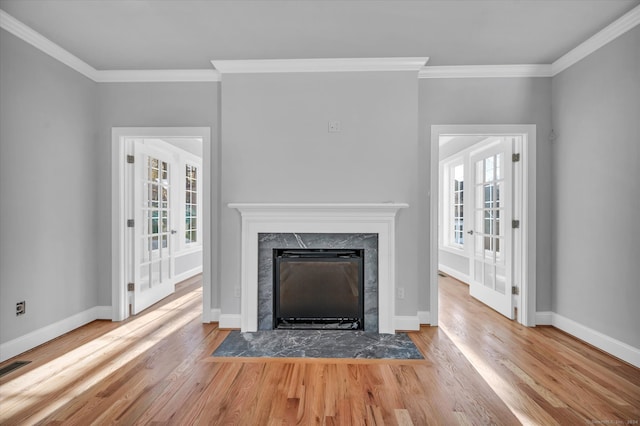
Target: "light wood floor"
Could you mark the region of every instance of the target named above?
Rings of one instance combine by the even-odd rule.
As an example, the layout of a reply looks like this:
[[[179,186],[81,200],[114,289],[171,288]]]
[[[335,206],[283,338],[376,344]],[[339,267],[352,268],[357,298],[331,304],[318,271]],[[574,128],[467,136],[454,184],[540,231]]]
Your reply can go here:
[[[214,359],[211,354],[229,332],[218,329],[217,324],[201,324],[201,289],[199,280],[183,283],[174,295],[135,318],[122,323],[96,321],[0,365],[0,368],[16,360],[31,360],[30,364],[0,378],[0,424],[186,424],[280,425],[285,424],[388,424],[393,425],[512,424],[640,424],[640,371],[550,327],[526,328],[507,320],[469,297],[467,286],[447,277],[440,282],[440,327],[425,327],[410,335],[426,359],[417,361],[298,359]]]

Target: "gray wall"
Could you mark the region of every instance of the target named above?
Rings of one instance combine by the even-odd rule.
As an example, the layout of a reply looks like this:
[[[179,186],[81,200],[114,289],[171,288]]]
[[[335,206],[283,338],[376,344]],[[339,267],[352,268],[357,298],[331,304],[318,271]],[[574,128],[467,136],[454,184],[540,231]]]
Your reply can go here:
[[[551,150],[548,138],[551,128],[551,78],[461,78],[459,79],[422,79],[419,84],[420,96],[420,152],[421,164],[419,181],[428,183],[430,179],[429,169],[430,159],[430,133],[432,125],[473,124],[535,124],[537,131],[536,151],[537,159],[537,263],[536,267],[537,279],[537,311],[546,311],[551,309],[551,207]],[[420,301],[420,310],[429,310],[429,286],[421,286]],[[429,237],[429,230],[425,229],[418,235],[422,245],[428,245]],[[428,276],[428,263],[425,258],[420,271],[420,276]],[[429,210],[427,206],[423,220],[429,223]],[[421,201],[428,205],[428,200],[425,196]]]
[[[223,91],[218,83],[159,83],[97,84],[0,29],[0,258],[0,344],[99,305],[111,305],[111,127],[133,126],[211,126],[214,142],[222,131],[221,152],[212,150],[214,191],[222,178],[222,204],[233,201],[350,202],[406,201],[412,208],[401,212],[398,221],[399,285],[406,288],[406,299],[397,303],[397,315],[429,310],[428,269],[429,247],[429,183],[430,127],[434,124],[537,124],[538,311],[550,310],[636,347],[640,347],[638,300],[640,296],[640,228],[635,220],[640,207],[640,144],[636,143],[640,130],[640,28],[636,28],[552,79],[415,79],[414,73],[316,74],[226,76]],[[224,313],[239,313],[239,300],[233,297],[233,287],[240,282],[240,220],[237,212],[221,208],[221,242],[228,246],[222,257],[224,289],[213,288],[212,307],[222,307]],[[327,120],[341,120],[343,133],[328,134]],[[15,302],[27,301],[27,315],[15,317]],[[557,143],[549,144],[552,104]],[[329,170],[335,174],[327,181],[319,176]]]
[[[553,121],[558,138],[553,147],[554,190],[553,195],[553,311],[561,315],[635,347],[640,348],[640,308],[640,225],[638,221],[640,207],[640,26],[632,30],[553,78]]]
[[[98,301],[95,281],[98,269],[97,238],[98,219],[95,166],[97,157],[97,146],[95,132],[95,108],[96,84],[83,76],[3,30],[0,30],[0,300],[0,342],[4,343],[35,330],[96,306]],[[15,316],[16,302],[26,300],[26,315]]]
[[[370,72],[366,73],[325,73],[224,75],[222,85],[222,205],[232,202],[407,202],[411,207],[399,213],[397,224],[397,252],[400,259],[397,269],[397,285],[405,287],[406,298],[397,302],[396,315],[416,315],[418,284],[427,284],[426,276],[418,273],[419,259],[428,259],[428,252],[419,252],[415,230],[429,225],[423,219],[426,213],[419,205],[420,187],[428,187],[428,182],[418,183],[417,96],[417,72]],[[240,285],[240,217],[237,211],[222,207],[222,284],[221,304],[224,315],[240,313],[239,299],[233,297],[233,288]],[[342,133],[328,133],[328,120],[341,120]]]
[[[98,233],[99,237],[98,255],[101,260],[98,266],[98,300],[100,305],[111,305],[111,167],[112,127],[211,127],[213,146],[217,136],[219,83],[104,83],[98,85],[98,158],[100,159],[96,165],[98,177],[97,199],[98,207]],[[219,153],[212,151],[212,165],[218,170]],[[217,289],[213,290],[212,298],[217,302]]]
[[[439,250],[438,257],[439,265],[450,268],[456,274],[455,278],[462,280],[468,284],[468,276],[470,271],[469,264],[469,256],[456,254],[446,250]],[[463,279],[464,276],[467,279]]]

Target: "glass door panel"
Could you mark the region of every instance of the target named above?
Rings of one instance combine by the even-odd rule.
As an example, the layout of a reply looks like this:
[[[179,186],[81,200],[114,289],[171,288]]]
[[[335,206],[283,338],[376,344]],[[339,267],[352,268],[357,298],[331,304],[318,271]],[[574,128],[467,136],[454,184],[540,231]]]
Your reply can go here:
[[[509,318],[513,317],[510,273],[510,261],[511,229],[507,229],[503,224],[511,222],[511,214],[510,203],[512,183],[511,163],[505,163],[506,158],[511,158],[512,144],[510,137],[493,137],[494,141],[481,147],[471,155],[471,163],[474,167],[473,200],[474,229],[472,235],[474,239],[474,257],[472,267],[470,291],[471,295]]]

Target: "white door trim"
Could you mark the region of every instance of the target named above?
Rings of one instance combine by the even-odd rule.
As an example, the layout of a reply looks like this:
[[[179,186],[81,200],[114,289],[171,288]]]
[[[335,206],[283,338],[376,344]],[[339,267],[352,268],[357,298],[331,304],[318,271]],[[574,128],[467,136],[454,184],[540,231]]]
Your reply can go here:
[[[217,233],[217,228],[212,226],[213,208],[218,202],[212,179],[212,156],[211,131],[210,127],[113,127],[112,132],[112,175],[111,179],[112,217],[111,225],[112,245],[112,321],[122,321],[128,317],[127,294],[125,290],[126,274],[126,253],[125,226],[126,222],[125,199],[125,174],[126,156],[125,137],[151,137],[155,138],[170,137],[198,137],[203,139],[203,182],[206,186],[202,190],[203,217],[203,322],[211,322],[211,304],[212,299],[213,275],[212,237]],[[211,200],[212,194],[216,199]]]
[[[520,288],[518,316],[517,321],[526,326],[535,326],[536,302],[536,125],[431,125],[431,134],[430,165],[431,169],[430,202],[430,266],[429,271],[430,293],[430,319],[433,326],[438,324],[438,201],[439,187],[439,141],[440,135],[472,135],[476,134],[493,135],[509,135],[520,134],[524,135],[521,159],[522,163],[522,213],[520,219],[522,237],[520,243],[522,255],[522,266],[519,276],[513,278]]]

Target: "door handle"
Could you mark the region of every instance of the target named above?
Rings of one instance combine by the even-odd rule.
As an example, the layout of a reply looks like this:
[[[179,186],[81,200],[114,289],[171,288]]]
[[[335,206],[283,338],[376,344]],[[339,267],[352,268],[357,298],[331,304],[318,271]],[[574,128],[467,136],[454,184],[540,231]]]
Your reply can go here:
[[[170,231],[172,235],[177,233],[177,230],[172,230]]]
[[[474,231],[472,230],[470,230],[466,232],[469,234],[472,235],[474,234]]]

